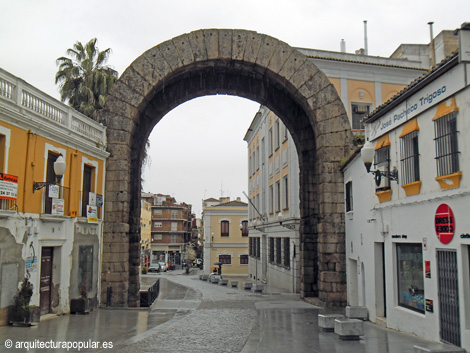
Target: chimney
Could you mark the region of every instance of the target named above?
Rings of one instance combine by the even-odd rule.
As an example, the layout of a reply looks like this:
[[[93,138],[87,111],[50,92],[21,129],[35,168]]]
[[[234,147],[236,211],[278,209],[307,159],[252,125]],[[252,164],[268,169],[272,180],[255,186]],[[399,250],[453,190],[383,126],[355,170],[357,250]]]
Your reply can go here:
[[[368,55],[368,46],[367,29],[367,20],[362,21],[364,22],[364,55]]]
[[[340,47],[340,51],[343,53],[346,53],[346,41],[345,43],[344,39],[341,39]]]
[[[430,37],[431,41],[430,42],[431,60],[431,67],[434,67],[436,63],[435,54],[434,44],[433,35],[433,26],[434,22],[430,21],[432,22],[428,22],[428,24],[430,27]]]

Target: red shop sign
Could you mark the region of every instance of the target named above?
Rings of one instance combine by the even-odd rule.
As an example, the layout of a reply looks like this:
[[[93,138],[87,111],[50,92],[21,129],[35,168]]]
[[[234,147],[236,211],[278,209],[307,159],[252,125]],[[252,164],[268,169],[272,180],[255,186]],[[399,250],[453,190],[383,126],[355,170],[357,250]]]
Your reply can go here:
[[[451,208],[446,204],[441,204],[437,209],[435,215],[435,228],[436,234],[441,243],[448,244],[452,239],[454,234],[455,228],[455,220],[453,212]]]

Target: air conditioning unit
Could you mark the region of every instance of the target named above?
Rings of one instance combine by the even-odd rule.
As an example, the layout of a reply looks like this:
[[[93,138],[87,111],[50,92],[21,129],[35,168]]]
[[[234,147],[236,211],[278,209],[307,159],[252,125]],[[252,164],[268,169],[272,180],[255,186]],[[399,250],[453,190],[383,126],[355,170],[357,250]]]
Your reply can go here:
[[[382,171],[383,172],[388,173],[388,167],[384,166],[381,167],[377,166],[377,171],[375,174],[376,191],[384,191],[390,189],[390,179],[387,177],[382,176],[378,171]]]

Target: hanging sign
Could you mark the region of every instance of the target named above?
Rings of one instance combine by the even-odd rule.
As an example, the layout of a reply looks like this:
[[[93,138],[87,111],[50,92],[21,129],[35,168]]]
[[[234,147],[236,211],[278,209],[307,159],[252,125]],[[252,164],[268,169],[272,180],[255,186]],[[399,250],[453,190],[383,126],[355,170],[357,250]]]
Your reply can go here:
[[[89,200],[88,205],[96,206],[96,194],[92,192],[89,192]]]
[[[51,184],[48,187],[48,197],[51,198],[59,198],[59,185]]]
[[[0,199],[4,199],[15,200],[17,199],[17,197],[18,177],[16,176],[11,175],[2,173],[0,173]]]
[[[435,228],[436,234],[441,243],[446,244],[450,243],[453,237],[455,229],[455,220],[453,212],[451,208],[446,204],[441,204],[437,209],[435,215]]]

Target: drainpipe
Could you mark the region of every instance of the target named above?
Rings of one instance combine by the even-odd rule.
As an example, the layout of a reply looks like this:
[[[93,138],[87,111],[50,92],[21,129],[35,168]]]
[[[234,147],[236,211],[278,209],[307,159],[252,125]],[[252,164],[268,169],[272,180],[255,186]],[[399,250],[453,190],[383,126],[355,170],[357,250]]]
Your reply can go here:
[[[30,140],[34,134],[30,128],[27,133],[28,136],[27,139],[26,153],[25,160],[25,166],[23,182],[24,183],[23,188],[23,197],[22,212],[25,213],[26,196],[27,186],[27,172],[29,168],[29,156]],[[31,167],[34,167],[34,162],[35,161],[31,162]]]

